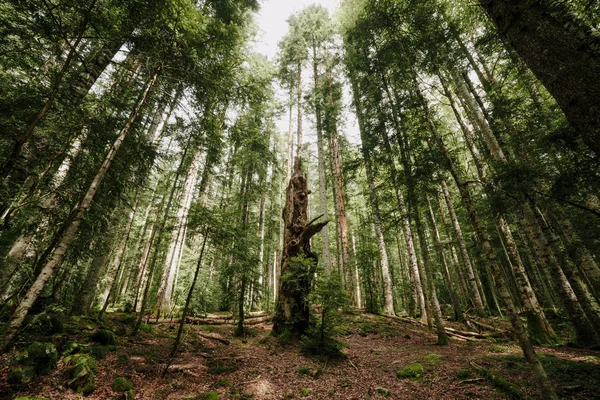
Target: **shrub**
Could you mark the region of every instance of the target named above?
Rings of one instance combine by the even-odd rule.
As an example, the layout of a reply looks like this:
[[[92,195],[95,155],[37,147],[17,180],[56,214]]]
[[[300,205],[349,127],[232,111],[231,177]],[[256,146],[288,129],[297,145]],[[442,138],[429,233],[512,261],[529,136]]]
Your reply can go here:
[[[335,272],[318,280],[317,286],[311,296],[311,301],[319,305],[320,309],[317,322],[307,329],[306,333],[302,336],[300,345],[302,351],[308,354],[338,357],[342,355],[341,351],[344,346],[343,342],[338,340],[333,337],[336,333],[336,326],[340,320],[341,316],[338,309],[347,303],[347,294],[342,285],[338,274]]]
[[[12,384],[26,384],[32,381],[35,376],[35,370],[31,367],[14,367],[9,370],[7,377],[7,383]]]

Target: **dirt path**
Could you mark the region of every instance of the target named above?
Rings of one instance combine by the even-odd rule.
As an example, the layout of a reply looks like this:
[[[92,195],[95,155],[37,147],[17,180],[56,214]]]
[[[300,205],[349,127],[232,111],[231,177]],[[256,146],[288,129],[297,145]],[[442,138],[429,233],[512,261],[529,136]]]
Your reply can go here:
[[[419,326],[376,316],[363,314],[346,316],[341,340],[346,344],[347,359],[336,361],[305,357],[294,347],[282,347],[274,340],[263,340],[271,329],[268,324],[254,326],[255,336],[243,340],[231,338],[232,329],[228,326],[189,326],[182,350],[166,377],[161,375],[165,360],[172,344],[173,330],[169,324],[159,324],[154,333],[145,332],[139,339],[121,337],[118,348],[98,362],[97,389],[85,399],[116,399],[120,396],[112,391],[111,384],[115,377],[122,376],[133,382],[137,399],[217,399],[206,395],[210,392],[216,393],[219,399],[409,399],[483,399],[508,398],[517,396],[481,377],[469,366],[470,361],[491,370],[510,383],[525,397],[535,397],[536,391],[531,376],[517,346],[486,340],[471,342],[452,341],[448,347],[435,346],[435,336]],[[567,398],[588,399],[600,395],[600,353],[566,348],[539,348],[539,352],[561,395]],[[5,384],[7,368],[3,368],[0,380],[0,399],[12,399],[20,395],[38,396],[48,399],[75,399],[83,398],[64,387],[64,378],[58,371],[21,387]],[[424,373],[414,378],[398,379],[396,372],[413,363],[421,363]],[[197,332],[217,334],[231,340],[230,346],[198,336]]]

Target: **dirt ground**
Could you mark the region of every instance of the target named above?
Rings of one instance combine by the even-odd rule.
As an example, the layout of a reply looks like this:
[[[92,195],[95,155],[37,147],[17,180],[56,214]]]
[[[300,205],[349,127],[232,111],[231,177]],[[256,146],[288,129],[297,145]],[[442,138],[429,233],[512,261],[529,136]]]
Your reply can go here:
[[[345,344],[345,359],[336,360],[303,356],[295,346],[282,346],[271,338],[264,339],[270,331],[268,323],[252,327],[253,335],[244,339],[232,338],[232,326],[187,326],[181,349],[167,374],[162,375],[175,335],[175,326],[168,323],[154,325],[138,337],[118,336],[119,345],[98,362],[97,389],[85,399],[120,399],[123,395],[112,391],[111,384],[116,377],[124,377],[133,382],[136,399],[366,399],[470,399],[539,398],[531,374],[518,346],[508,340],[486,339],[467,341],[452,339],[449,346],[435,346],[436,337],[422,326],[368,314],[349,314],[344,316],[344,324],[339,337]],[[562,347],[536,348],[560,396],[573,399],[600,398],[600,352]],[[31,396],[49,399],[78,399],[84,397],[66,388],[62,362],[58,362],[55,371],[26,385],[8,385],[6,379],[13,354],[0,357],[0,399],[13,399],[20,396]],[[413,363],[421,363],[425,373],[414,378],[398,379],[396,372]],[[473,366],[485,367],[507,384],[499,384],[476,372]],[[201,337],[197,333],[217,335],[230,341],[229,345]],[[89,332],[82,328],[74,333],[79,343],[85,342]]]

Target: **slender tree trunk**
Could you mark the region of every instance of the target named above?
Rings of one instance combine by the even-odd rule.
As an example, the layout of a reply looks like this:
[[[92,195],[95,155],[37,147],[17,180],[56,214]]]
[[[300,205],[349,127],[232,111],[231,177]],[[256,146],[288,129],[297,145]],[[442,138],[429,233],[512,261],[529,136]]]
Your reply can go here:
[[[450,195],[446,182],[443,179],[441,185],[442,190],[454,229],[460,252],[459,253],[462,259],[467,275],[467,279],[470,289],[476,312],[480,314],[485,314],[483,302],[479,292],[479,287],[474,272],[473,268],[466,246],[463,234]]]
[[[19,304],[11,317],[2,345],[3,350],[5,350],[25,318],[29,310],[43,289],[57,267],[62,261],[66,252],[73,241],[98,189],[127,134],[131,129],[142,107],[145,103],[149,93],[155,83],[162,67],[158,67],[148,81],[138,99],[135,107],[107,155],[82,199],[73,211],[74,217],[69,220],[69,224],[64,231],[50,259],[43,268],[22,300]]]
[[[449,293],[453,308],[454,318],[457,321],[463,321],[463,312],[458,299],[448,267],[447,261],[444,252],[444,248],[440,236],[435,216],[429,196],[427,194],[427,199],[429,212],[429,216],[431,227],[432,227],[434,240],[440,263],[442,267],[442,273],[444,277],[445,283]]]
[[[519,253],[510,228],[504,218],[499,218],[498,225],[505,238],[507,251],[510,258],[517,286],[524,305],[528,323],[527,326],[530,338],[535,342],[541,344],[554,344],[558,339],[547,320],[545,315],[532,288]]]
[[[176,338],[172,349],[170,355],[170,360],[165,368],[164,373],[166,373],[175,356],[180,345],[183,330],[189,310],[195,286],[196,286],[197,280],[202,264],[204,254],[209,231],[208,226],[205,229],[199,257],[197,262],[196,267],[192,281],[191,285],[186,298],[186,302],[183,309]]]

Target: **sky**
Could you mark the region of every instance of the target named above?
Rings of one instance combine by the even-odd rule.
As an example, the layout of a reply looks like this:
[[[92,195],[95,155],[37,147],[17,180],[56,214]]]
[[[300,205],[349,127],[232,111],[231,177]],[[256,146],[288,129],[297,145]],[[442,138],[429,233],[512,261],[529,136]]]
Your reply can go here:
[[[339,5],[339,0],[261,0],[261,8],[256,18],[256,22],[260,29],[255,47],[257,52],[267,55],[271,59],[275,57],[278,48],[277,45],[288,29],[287,19],[292,14],[303,9],[307,6],[315,3],[320,4],[328,8],[331,16]]]
[[[293,14],[312,4],[320,4],[328,9],[332,18],[341,0],[262,0],[260,9],[255,18],[259,30],[254,46],[256,52],[266,55],[270,60],[274,60],[278,51],[278,43],[288,31],[287,19]],[[344,98],[346,109],[343,113],[344,126],[338,126],[339,133],[346,136],[349,141],[356,144],[359,142],[359,134],[356,120],[353,113],[348,112],[348,106],[350,102],[349,88],[346,88]],[[314,126],[309,115],[305,113],[303,120],[304,131],[303,135],[306,142],[314,141]],[[288,123],[287,114],[283,114],[277,121],[277,125],[281,133],[285,135],[288,129]],[[286,96],[280,92],[278,97],[283,101]],[[307,75],[304,79],[306,83],[312,77]]]

